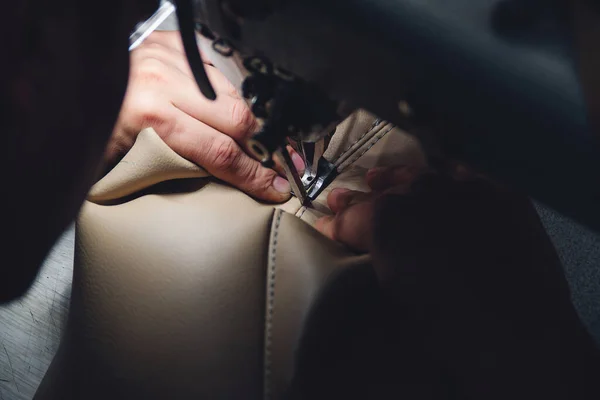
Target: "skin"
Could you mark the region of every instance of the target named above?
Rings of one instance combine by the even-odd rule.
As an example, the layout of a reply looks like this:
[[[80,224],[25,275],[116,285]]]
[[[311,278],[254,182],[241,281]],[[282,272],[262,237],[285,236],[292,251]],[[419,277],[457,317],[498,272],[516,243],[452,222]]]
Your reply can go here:
[[[451,374],[462,398],[588,398],[596,398],[597,352],[569,300],[569,290],[553,248],[527,198],[481,182],[458,182],[430,175],[398,178],[401,172],[377,171],[369,176],[372,194],[334,191],[329,203],[336,216],[319,221],[317,226],[325,235],[371,253],[381,288],[396,311],[388,317],[400,319],[406,329],[414,326],[429,354],[424,354]],[[119,116],[129,74],[128,36],[135,24],[152,13],[155,1],[127,0],[112,3],[63,1],[58,8],[48,2],[26,0],[4,4],[0,34],[5,38],[0,73],[0,97],[4,151],[1,160],[4,173],[2,204],[5,230],[0,301],[12,300],[27,290],[50,247],[75,216],[104,162],[113,162],[132,144],[137,129],[156,122],[160,135],[180,154],[206,167],[219,177],[235,183],[239,174],[260,183],[259,189],[244,188],[256,196],[270,199],[269,178],[277,179],[273,172],[260,171],[237,151],[241,137],[254,126],[242,110],[233,106],[237,100],[225,84],[216,83],[233,125],[192,108],[193,94],[184,99],[173,96],[174,104],[159,103],[142,112],[133,89],[129,91],[125,106],[134,117],[129,121],[125,110]],[[162,59],[161,74],[153,78],[186,79],[185,66]],[[153,48],[174,55],[178,49],[159,43]],[[143,81],[153,81],[151,72],[132,75]],[[357,233],[368,239],[364,248],[357,240]],[[112,144],[104,152],[116,122]],[[159,106],[168,108],[166,116],[157,111]],[[217,131],[232,139],[217,136]],[[220,80],[214,70],[211,77]]]
[[[211,104],[204,100],[192,80],[176,34],[154,36],[130,57],[128,37],[135,24],[151,15],[156,8],[156,2],[144,0],[125,0],[108,5],[104,2],[85,3],[69,0],[56,7],[51,3],[39,1],[12,2],[3,7],[5,23],[0,26],[0,33],[5,37],[3,59],[11,62],[0,62],[0,104],[4,154],[1,160],[4,177],[1,205],[8,234],[3,243],[5,262],[1,267],[0,302],[10,301],[21,295],[30,286],[43,260],[58,237],[74,219],[89,189],[105,168],[116,161],[132,144],[139,130],[148,126],[155,127],[164,140],[184,157],[198,163],[218,177],[239,187],[258,199],[281,202],[289,197],[289,184],[274,171],[262,168],[242,151],[240,143],[255,127],[254,120],[223,76],[211,66],[209,74],[219,93],[219,100]]]
[[[258,130],[258,125],[252,113],[236,89],[221,72],[209,64],[204,65],[217,94],[216,101],[209,101],[198,90],[184,52],[179,32],[155,32],[131,54],[131,68],[128,87],[122,108],[105,155],[106,164],[111,166],[130,149],[137,135],[143,128],[153,127],[159,135],[172,149],[185,158],[203,167],[213,175],[237,187],[255,198],[271,202],[282,202],[290,198],[290,186],[279,171],[262,167],[259,162],[252,158],[244,151],[246,139]],[[291,151],[297,169],[303,171],[304,165],[299,155]]]
[[[453,378],[458,398],[493,399],[517,398],[583,399],[597,398],[600,393],[597,380],[600,362],[597,349],[571,303],[569,288],[559,259],[528,197],[461,170],[451,176],[402,167],[374,170],[367,175],[367,182],[372,189],[370,193],[342,190],[332,191],[327,201],[335,215],[320,219],[315,226],[326,236],[344,243],[360,252],[370,252],[380,285],[394,312],[388,316],[406,329],[414,329],[433,365],[439,365]]]

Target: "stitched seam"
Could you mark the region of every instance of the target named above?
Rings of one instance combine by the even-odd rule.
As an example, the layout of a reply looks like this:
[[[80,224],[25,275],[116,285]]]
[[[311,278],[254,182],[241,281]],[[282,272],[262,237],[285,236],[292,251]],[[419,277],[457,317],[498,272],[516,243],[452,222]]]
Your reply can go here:
[[[276,262],[276,255],[278,239],[278,230],[280,225],[281,217],[283,213],[282,210],[277,210],[275,222],[273,230],[273,234],[270,245],[271,250],[270,255],[270,262],[267,280],[267,309],[265,333],[264,374],[264,400],[270,400],[272,396],[271,389],[272,362],[271,358],[272,334],[272,330],[274,307]]]
[[[379,134],[375,136],[373,140],[370,142],[368,142],[367,146],[363,151],[359,153],[352,159],[347,163],[346,167],[345,167],[338,171],[340,173],[355,162],[371,148],[382,138],[393,129],[397,126],[391,126],[391,127]]]
[[[307,211],[308,207],[303,207],[302,213],[297,217],[300,218],[300,220],[306,211]]]
[[[338,156],[332,163],[334,164],[347,153],[351,150],[353,146],[361,140],[369,133],[379,126],[383,121],[376,119],[372,125],[368,128],[366,132],[357,139],[357,140],[352,143],[340,154]]]

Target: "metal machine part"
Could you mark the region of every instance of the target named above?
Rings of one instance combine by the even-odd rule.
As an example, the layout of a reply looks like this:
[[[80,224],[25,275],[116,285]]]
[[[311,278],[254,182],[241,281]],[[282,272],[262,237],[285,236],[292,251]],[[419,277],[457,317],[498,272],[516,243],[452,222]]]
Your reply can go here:
[[[305,161],[306,166],[302,181],[306,189],[309,199],[314,200],[327,186],[337,176],[338,172],[337,168],[334,164],[330,162],[323,156],[326,148],[326,136],[315,142],[307,142],[301,141],[297,142],[299,152]],[[329,134],[333,135],[334,133]]]
[[[520,17],[502,5],[513,0],[450,1],[436,0],[421,2],[406,0],[349,0],[341,3],[335,0],[197,0],[196,20],[242,55],[256,55],[312,84],[333,101],[346,100],[404,128],[406,123],[405,105],[409,105],[414,124],[436,134],[443,142],[445,154],[457,158],[596,229],[600,228],[600,145],[590,129],[583,91],[580,85],[569,17],[563,1],[533,2],[525,19]],[[515,18],[523,23],[517,25],[503,22]],[[588,17],[600,20],[598,10]]]
[[[297,145],[300,154],[305,161],[305,173],[302,179],[305,186],[310,185],[316,177],[319,159],[322,157],[325,150],[325,139],[323,138],[318,141],[313,143],[308,143],[300,141]]]
[[[319,89],[279,67],[274,66],[267,60],[259,56],[240,56],[246,77],[242,84],[241,91],[255,117],[262,122],[260,131],[248,140],[248,150],[265,166],[270,168],[273,164],[272,156],[277,155],[283,165],[293,193],[303,205],[307,205],[321,192],[334,176],[335,167],[322,158],[325,147],[324,136],[328,135],[344,115],[338,104],[330,99]],[[202,24],[197,24],[198,32],[207,38],[213,40],[212,48],[224,57],[232,57],[236,52],[230,42],[217,36]],[[304,177],[300,177],[285,148],[288,137],[295,137],[301,148],[301,153],[307,166]],[[309,143],[316,143],[310,158],[305,150]],[[318,174],[327,172],[327,177]]]
[[[245,58],[243,64],[249,74],[242,84],[242,95],[249,100],[251,110],[256,117],[263,120],[262,129],[250,139],[248,147],[251,153],[265,165],[269,166],[273,154],[279,154],[285,166],[286,174],[293,188],[293,192],[303,205],[307,205],[325,187],[329,180],[322,179],[318,172],[324,172],[323,168],[319,169],[319,163],[328,163],[322,158],[325,148],[325,136],[329,134],[341,117],[337,105],[316,88],[281,69],[272,66],[268,61],[256,56]],[[288,137],[294,137],[299,144],[301,157],[305,160],[306,170],[304,177],[301,180],[285,148]],[[310,146],[313,150],[309,155],[306,150]]]
[[[285,170],[287,178],[292,187],[292,192],[303,205],[308,205],[324,188],[334,175],[335,168],[321,157],[325,149],[324,137],[339,118],[335,109],[336,105],[308,84],[296,78],[289,73],[279,68],[275,68],[268,62],[258,56],[241,58],[242,75],[246,76],[239,90],[248,101],[255,116],[262,121],[262,129],[248,142],[248,149],[264,166],[271,167],[273,163],[273,156],[278,157]],[[171,2],[164,2],[148,20],[140,24],[130,37],[130,52],[138,47],[166,18],[177,12],[179,18],[187,18],[189,13],[181,13]],[[302,149],[314,141],[316,152],[311,152],[311,159],[305,152],[301,153],[308,167],[304,177],[300,177],[289,155],[285,149],[286,137],[292,135],[298,138]],[[212,41],[212,49],[223,57],[230,58],[235,53],[228,41],[217,37],[201,24],[194,24],[194,31]],[[185,26],[189,29],[190,21],[183,23],[182,34],[188,57],[192,51],[189,46],[197,47],[195,35],[193,40],[186,36]],[[208,98],[217,97],[212,88],[201,81],[198,85]],[[205,74],[204,70],[193,72],[202,81]],[[327,171],[327,177],[322,177],[317,173]],[[184,8],[190,4],[183,4]]]
[[[280,147],[275,151],[275,155],[281,160],[287,177],[292,189],[293,194],[299,199],[300,203],[304,206],[310,205],[310,200],[307,195],[306,190],[302,181],[293,163],[289,154],[286,149]]]
[[[169,2],[164,2],[150,18],[136,27],[135,31],[131,34],[129,39],[130,41],[129,52],[136,48],[169,17],[175,12],[175,6]]]
[[[335,179],[338,174],[338,170],[336,166],[323,157],[319,157],[317,164],[317,168],[313,179],[308,181],[306,185],[308,189],[308,197],[313,200]]]

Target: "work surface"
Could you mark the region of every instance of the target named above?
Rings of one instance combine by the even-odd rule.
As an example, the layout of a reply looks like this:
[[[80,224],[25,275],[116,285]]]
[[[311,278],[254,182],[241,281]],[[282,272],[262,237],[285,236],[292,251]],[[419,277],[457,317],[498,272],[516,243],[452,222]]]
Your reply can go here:
[[[70,228],[62,237],[46,260],[32,288],[22,299],[0,308],[0,400],[31,400],[38,386],[58,348],[61,333],[67,314],[71,289],[74,241],[74,229]]]
[[[47,259],[34,285],[24,298],[20,300],[0,308],[0,400],[28,400],[32,398],[58,347],[63,326],[67,313],[71,287],[74,231],[70,228],[63,236]],[[575,304],[581,315],[596,338],[600,343],[600,239],[580,226],[548,210],[540,208],[540,214],[562,258],[565,269],[573,291]]]

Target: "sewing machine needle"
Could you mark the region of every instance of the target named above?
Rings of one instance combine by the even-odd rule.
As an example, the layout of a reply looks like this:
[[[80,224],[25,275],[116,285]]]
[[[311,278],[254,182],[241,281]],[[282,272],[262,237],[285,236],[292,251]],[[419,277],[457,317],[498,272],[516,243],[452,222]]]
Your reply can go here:
[[[276,154],[282,162],[287,178],[290,184],[294,194],[300,201],[301,205],[306,206],[310,205],[310,199],[308,198],[306,190],[298,173],[288,152],[286,148],[276,150]]]

